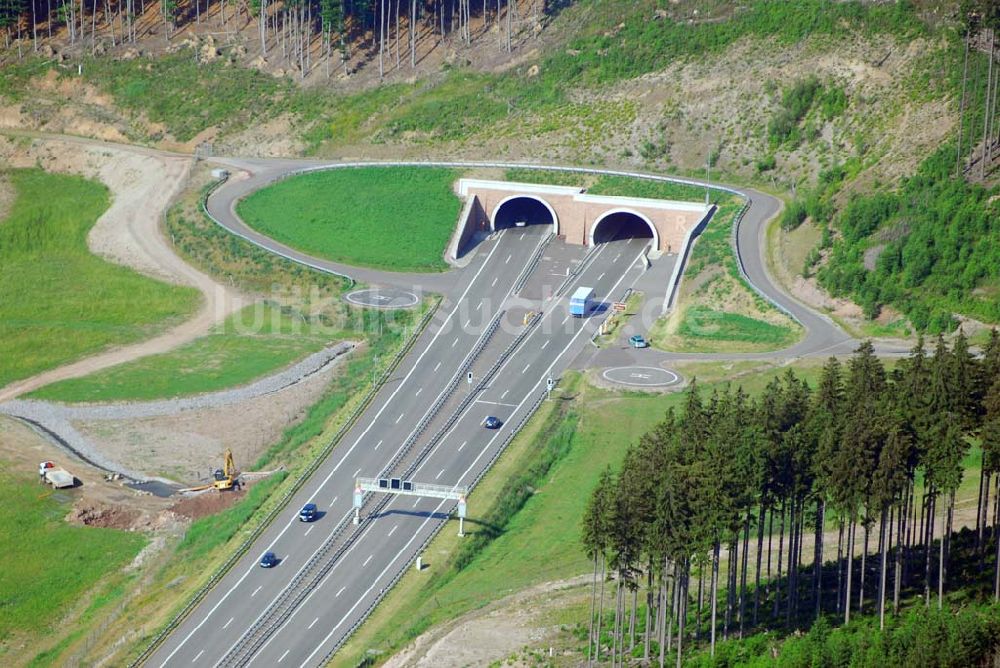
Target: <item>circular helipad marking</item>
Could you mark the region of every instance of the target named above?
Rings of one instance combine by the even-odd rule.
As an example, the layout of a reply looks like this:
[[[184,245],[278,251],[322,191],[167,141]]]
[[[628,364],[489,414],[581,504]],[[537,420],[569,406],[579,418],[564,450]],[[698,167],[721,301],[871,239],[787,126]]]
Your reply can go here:
[[[419,299],[416,294],[404,290],[392,288],[376,288],[359,290],[347,294],[345,298],[348,302],[360,306],[377,308],[394,309],[413,307],[419,303]]]
[[[603,378],[611,382],[623,385],[643,387],[663,387],[673,385],[680,382],[681,378],[675,372],[657,367],[628,366],[605,369],[602,373]]]

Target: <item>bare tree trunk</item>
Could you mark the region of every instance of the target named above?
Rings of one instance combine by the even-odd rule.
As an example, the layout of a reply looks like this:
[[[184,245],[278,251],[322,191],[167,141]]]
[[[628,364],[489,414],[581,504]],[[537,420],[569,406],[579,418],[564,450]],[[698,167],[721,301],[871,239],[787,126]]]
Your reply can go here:
[[[853,558],[855,530],[855,519],[850,519],[848,523],[848,544],[847,555],[846,592],[844,610],[844,624],[846,625],[850,620],[852,575],[853,567]]]
[[[971,32],[967,30],[965,37],[965,52],[962,83],[962,94],[960,103],[957,146],[956,169],[956,177],[960,177],[962,172],[961,166],[962,162],[962,141],[964,133],[964,115],[966,103],[967,90],[968,68]]]
[[[687,602],[687,596],[689,561],[685,558],[683,567],[680,572],[681,580],[680,585],[681,599],[679,607],[679,620],[677,650],[676,664],[676,668],[681,668],[683,652],[683,641],[685,629],[685,625]]]
[[[775,594],[772,609],[772,619],[777,619],[781,594],[781,583],[784,539],[785,517],[785,503],[783,500],[782,505],[779,534],[779,540],[777,564],[777,573],[775,581]]]
[[[593,661],[592,650],[594,634],[594,615],[596,608],[597,579],[598,571],[598,560],[596,552],[594,558],[594,567],[592,583],[592,595],[591,602],[590,621],[588,637],[588,647],[587,652],[588,666]]]
[[[844,522],[842,516],[838,520],[838,536],[837,559],[837,595],[836,612],[839,613],[842,611],[843,576],[844,558],[843,541],[844,535]]]
[[[930,606],[931,589],[931,550],[935,532],[934,519],[934,512],[935,498],[933,494],[930,494],[927,499],[925,541],[925,605]]]
[[[763,549],[764,516],[766,511],[762,502],[758,512],[757,552],[756,557],[756,565],[755,574],[754,593],[753,626],[756,627],[758,620],[758,615],[760,599],[760,581]]]
[[[985,179],[986,168],[988,157],[989,132],[991,91],[993,75],[993,57],[995,37],[995,33],[991,28],[990,33],[990,46],[988,64],[987,84],[985,97],[984,112],[984,122],[983,145],[980,175],[980,179]],[[949,515],[951,512],[951,508],[949,508]]]
[[[866,559],[869,543],[869,530],[870,526],[868,521],[863,522],[864,538],[863,549],[861,557],[859,580],[858,589],[859,593],[858,600],[858,608],[859,614],[863,614],[864,595],[865,587],[866,563]]]
[[[819,619],[822,611],[822,574],[824,561],[823,556],[823,543],[825,524],[825,501],[821,498],[817,500],[817,513],[815,529],[814,562],[814,597],[816,618]]]
[[[710,634],[711,638],[710,643],[710,656],[714,657],[715,653],[716,636],[717,604],[717,596],[719,561],[719,552],[720,546],[718,540],[713,547],[713,555],[711,585],[711,613]]]
[[[885,543],[886,541],[886,510],[883,506],[880,523],[880,545],[881,549],[880,560],[880,580],[878,589],[880,630],[884,630],[885,610],[885,599],[886,569],[887,563],[886,558],[887,552]]]
[[[748,511],[745,519],[743,545],[740,588],[739,599],[739,637],[742,639],[745,625],[746,607],[746,593],[748,561],[748,548],[750,525],[751,516]]]
[[[601,638],[603,617],[604,599],[604,589],[606,578],[606,556],[602,554],[601,567],[601,580],[597,626],[597,630],[595,640],[595,661],[600,664],[601,656]]]

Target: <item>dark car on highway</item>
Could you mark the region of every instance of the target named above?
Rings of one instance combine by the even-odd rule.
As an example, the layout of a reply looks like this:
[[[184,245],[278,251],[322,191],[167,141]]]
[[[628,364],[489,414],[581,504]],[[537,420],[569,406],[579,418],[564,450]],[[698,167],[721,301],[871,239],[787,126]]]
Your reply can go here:
[[[499,418],[492,416],[488,416],[483,422],[483,426],[488,429],[497,429],[502,426],[502,422]]]
[[[299,520],[303,522],[313,522],[317,517],[318,510],[315,503],[307,503],[301,509],[298,516]]]
[[[263,554],[261,558],[259,563],[260,567],[265,568],[272,568],[278,564],[278,558],[274,552],[268,551]]]

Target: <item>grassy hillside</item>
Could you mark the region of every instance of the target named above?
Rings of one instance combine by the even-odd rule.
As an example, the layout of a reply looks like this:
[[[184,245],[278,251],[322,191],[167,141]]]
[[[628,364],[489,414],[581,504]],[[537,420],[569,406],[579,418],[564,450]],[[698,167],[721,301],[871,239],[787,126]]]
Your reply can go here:
[[[232,316],[212,333],[167,353],[149,356],[83,377],[54,383],[30,394],[31,398],[70,402],[83,402],[149,400],[210,392],[245,384],[279,370],[349,334],[293,317],[270,304],[257,304]]]
[[[28,476],[0,473],[0,488],[4,501],[0,510],[0,535],[8,537],[4,545],[5,566],[0,571],[0,657],[5,653],[4,647],[13,635],[39,636],[56,625],[69,609],[94,586],[129,563],[148,541],[144,536],[119,530],[67,525],[63,519],[72,505],[66,494],[53,492]]]
[[[100,184],[77,177],[51,174],[34,169],[12,171],[7,174],[17,194],[6,219],[0,222],[0,360],[0,386],[84,356],[111,345],[118,345],[146,338],[191,313],[199,303],[196,289],[168,285],[92,255],[87,248],[86,235],[108,205],[108,191]]]

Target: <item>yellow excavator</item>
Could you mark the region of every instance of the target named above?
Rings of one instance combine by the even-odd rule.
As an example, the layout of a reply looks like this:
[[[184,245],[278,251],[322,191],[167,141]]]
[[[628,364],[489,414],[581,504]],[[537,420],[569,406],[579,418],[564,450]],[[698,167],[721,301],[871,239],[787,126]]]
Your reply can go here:
[[[227,448],[224,453],[224,457],[223,468],[214,470],[212,483],[178,490],[181,492],[197,492],[209,489],[214,488],[220,491],[239,489],[240,485],[239,478],[240,473],[236,468],[231,450]]]
[[[214,481],[213,485],[217,490],[224,491],[239,487],[238,474],[231,450],[227,448],[224,453],[224,463],[222,469],[216,469],[214,473]]]

